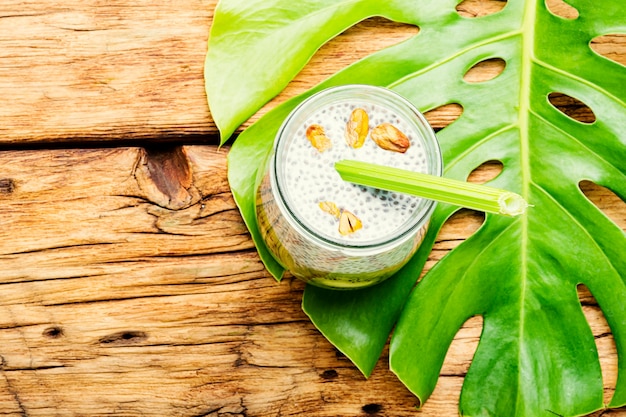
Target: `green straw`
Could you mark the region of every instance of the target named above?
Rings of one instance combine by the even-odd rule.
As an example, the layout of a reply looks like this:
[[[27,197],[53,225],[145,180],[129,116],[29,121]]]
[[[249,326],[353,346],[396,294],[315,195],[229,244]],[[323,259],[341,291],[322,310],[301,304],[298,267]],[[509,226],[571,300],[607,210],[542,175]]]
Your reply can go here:
[[[511,216],[523,214],[528,206],[523,197],[515,193],[483,185],[426,174],[364,162],[351,160],[343,160],[336,163],[335,167],[343,180],[362,185],[416,196],[480,211]]]

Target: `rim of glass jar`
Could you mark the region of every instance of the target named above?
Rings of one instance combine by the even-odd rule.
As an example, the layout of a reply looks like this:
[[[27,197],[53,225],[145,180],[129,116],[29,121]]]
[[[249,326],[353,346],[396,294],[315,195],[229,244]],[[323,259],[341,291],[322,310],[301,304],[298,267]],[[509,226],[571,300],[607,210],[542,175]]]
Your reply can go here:
[[[334,240],[317,232],[297,217],[289,203],[288,194],[284,189],[281,179],[279,161],[288,141],[283,139],[290,128],[294,131],[298,128],[299,118],[305,120],[310,114],[307,110],[315,111],[318,107],[355,98],[370,101],[399,113],[411,123],[422,137],[422,142],[427,153],[429,174],[441,176],[443,172],[443,163],[439,144],[434,132],[422,113],[405,98],[392,90],[382,87],[367,85],[351,84],[327,88],[310,96],[294,108],[284,120],[279,129],[275,138],[274,147],[269,169],[271,185],[273,192],[278,194],[274,199],[281,211],[292,227],[296,228],[301,235],[307,237],[311,240],[339,249],[365,250],[369,249],[395,245],[408,239],[429,220],[436,206],[435,200],[421,199],[418,206],[407,220],[391,234],[380,238],[352,243],[344,240]]]

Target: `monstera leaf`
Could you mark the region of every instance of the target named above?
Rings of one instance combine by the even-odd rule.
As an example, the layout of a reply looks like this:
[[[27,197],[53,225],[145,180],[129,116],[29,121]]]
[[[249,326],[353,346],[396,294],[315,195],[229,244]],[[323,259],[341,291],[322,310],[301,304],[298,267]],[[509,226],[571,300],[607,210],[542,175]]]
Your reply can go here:
[[[260,240],[254,215],[254,192],[278,127],[288,112],[307,96],[320,89],[338,84],[363,83],[389,87],[410,99],[422,112],[453,102],[463,106],[462,117],[438,133],[448,177],[463,179],[484,162],[498,160],[504,169],[490,184],[520,193],[535,207],[519,218],[488,215],[478,231],[444,258],[415,286],[438,231],[457,208],[441,205],[435,214],[426,240],[412,261],[395,276],[381,285],[360,291],[338,292],[307,287],[302,305],[314,324],[368,376],[395,325],[390,350],[390,366],[404,384],[424,402],[433,391],[448,347],[460,326],[471,316],[483,316],[483,333],[461,393],[460,408],[465,416],[574,416],[603,408],[602,378],[596,347],[577,295],[577,285],[586,284],[602,309],[614,335],[619,357],[617,386],[610,406],[626,405],[626,234],[583,196],[578,184],[585,179],[604,185],[626,200],[626,68],[593,52],[589,42],[599,35],[626,33],[626,3],[622,0],[568,0],[578,12],[578,18],[566,19],[552,14],[543,0],[509,0],[501,12],[475,19],[464,18],[455,10],[458,0],[301,0],[222,0],[217,7],[211,32],[206,65],[206,84],[210,108],[225,141],[237,127],[285,86],[323,43],[362,19],[377,15],[420,27],[415,37],[379,52],[343,70],[309,92],[274,109],[240,135],[229,153],[229,178],[234,196],[265,264],[278,280],[283,272]],[[563,114],[550,103],[549,95],[556,92],[573,97],[585,103],[595,114],[595,122],[583,124]],[[462,77],[473,65],[488,59],[502,59],[506,65],[499,77],[480,83],[467,83]]]

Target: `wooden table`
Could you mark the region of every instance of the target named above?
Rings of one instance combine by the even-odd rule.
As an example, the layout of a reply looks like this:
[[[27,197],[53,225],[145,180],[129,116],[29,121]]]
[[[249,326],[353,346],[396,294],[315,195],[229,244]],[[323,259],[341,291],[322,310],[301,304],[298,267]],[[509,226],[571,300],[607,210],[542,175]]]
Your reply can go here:
[[[265,272],[234,203],[226,179],[226,148],[218,149],[216,131],[207,108],[202,75],[207,36],[216,0],[103,2],[94,0],[28,1],[3,0],[0,10],[0,269],[0,414],[14,416],[82,416],[93,415],[148,416],[456,416],[460,388],[481,332],[481,319],[471,319],[459,332],[446,359],[437,388],[421,412],[416,411],[417,399],[388,371],[386,350],[369,381],[319,334],[300,309],[303,283],[289,278],[278,284]],[[252,120],[274,105],[305,90],[346,65],[386,45],[393,44],[417,32],[415,28],[373,18],[356,26],[323,48],[297,79]],[[616,355],[610,331],[590,294],[581,289],[581,299],[599,345],[608,399],[615,383]],[[428,263],[429,267],[471,233],[481,221],[478,215],[463,213],[447,223]],[[593,200],[626,230],[625,204],[605,189],[588,184],[585,188]],[[626,50],[623,38],[612,37],[597,43],[602,52],[624,63]],[[455,107],[445,107],[427,115],[437,129],[455,118]],[[462,14],[487,13],[493,2],[467,2]],[[492,167],[486,167],[476,175],[488,175]],[[602,415],[626,415],[617,409]]]

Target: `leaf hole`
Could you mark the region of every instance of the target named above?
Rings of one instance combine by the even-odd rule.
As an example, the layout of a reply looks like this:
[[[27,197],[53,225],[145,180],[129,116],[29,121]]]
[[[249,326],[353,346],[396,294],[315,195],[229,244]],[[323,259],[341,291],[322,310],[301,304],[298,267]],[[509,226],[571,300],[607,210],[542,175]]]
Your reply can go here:
[[[500,58],[491,58],[479,62],[470,68],[465,74],[463,78],[466,82],[473,83],[485,82],[495,78],[503,72],[506,66],[506,62]]]
[[[427,120],[433,129],[437,132],[448,126],[459,118],[463,112],[463,107],[457,103],[450,103],[435,108],[425,112],[424,115]]]
[[[485,220],[485,213],[462,208],[449,217],[440,230],[435,243],[430,253],[420,277],[420,280],[425,274],[429,270],[451,250],[455,248],[477,231],[481,227]]]
[[[609,189],[590,181],[584,180],[579,183],[579,188],[588,199],[592,203],[620,228],[626,231],[626,203],[617,195]]]
[[[482,316],[475,316],[469,318],[461,327],[457,333],[450,346],[447,353],[441,370],[441,374],[452,375],[466,375],[469,369],[472,360],[476,351],[483,328],[484,321]]]
[[[439,248],[448,251],[453,249],[477,231],[481,227],[485,220],[485,213],[463,208],[459,210],[448,219],[440,231],[435,245],[440,244]]]
[[[486,16],[500,12],[506,6],[507,2],[506,0],[463,0],[456,6],[456,10],[460,16],[467,18],[476,18]]]
[[[482,184],[492,180],[498,176],[502,172],[503,168],[502,162],[495,160],[491,160],[482,164],[473,170],[469,175],[467,179],[468,182]]]
[[[572,119],[585,124],[591,124],[596,121],[596,117],[591,108],[581,101],[575,98],[560,92],[553,92],[548,95],[549,102],[559,111]]]
[[[626,34],[608,34],[606,35],[599,36],[591,40],[590,46],[592,50],[598,54],[623,66],[626,66]]]
[[[578,10],[569,4],[562,0],[546,0],[545,4],[549,11],[554,15],[565,19],[572,20],[578,18],[579,14]]]
[[[577,285],[578,296],[583,312],[592,332],[597,350],[599,354],[599,358],[602,375],[604,394],[604,401],[607,405],[611,400],[614,393],[617,381],[618,365],[618,356],[615,341],[610,329],[609,325],[603,313],[596,300],[588,288],[582,284]]]

